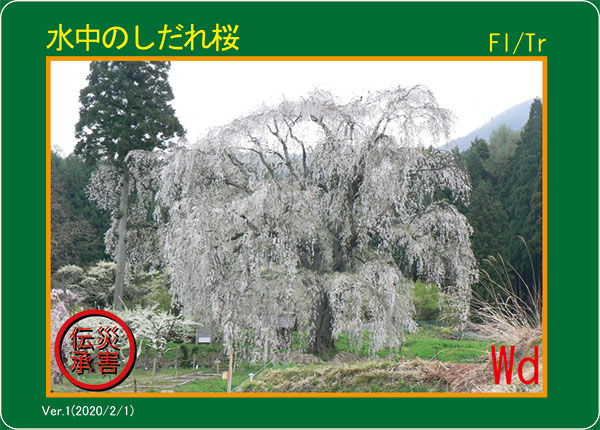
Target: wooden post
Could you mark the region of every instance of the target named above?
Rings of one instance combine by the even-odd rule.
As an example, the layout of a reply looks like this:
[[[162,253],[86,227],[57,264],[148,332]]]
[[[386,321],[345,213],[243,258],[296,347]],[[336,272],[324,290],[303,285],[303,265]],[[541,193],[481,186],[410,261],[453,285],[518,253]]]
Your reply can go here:
[[[191,368],[195,369],[196,367],[196,354],[194,351],[193,358],[193,367]]]
[[[156,371],[157,362],[157,358],[155,357],[153,361],[153,365],[152,378],[154,378]]]
[[[228,381],[228,388],[227,392],[229,393],[231,392],[232,378],[233,357],[233,349],[231,349],[230,352],[229,368]]]
[[[174,362],[175,376],[178,376],[178,361],[176,358]]]
[[[217,367],[217,372],[216,370],[217,375],[217,379],[220,375],[219,366],[220,364],[220,360],[217,358],[214,363],[215,363]]]
[[[134,392],[137,393],[137,381],[134,377],[134,382],[133,380],[134,386]]]

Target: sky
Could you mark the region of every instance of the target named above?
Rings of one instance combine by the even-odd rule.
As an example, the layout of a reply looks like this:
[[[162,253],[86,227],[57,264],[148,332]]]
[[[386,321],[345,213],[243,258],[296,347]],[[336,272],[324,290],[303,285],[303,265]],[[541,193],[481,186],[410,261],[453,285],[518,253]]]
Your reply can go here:
[[[186,138],[191,144],[213,127],[225,125],[236,118],[253,112],[263,104],[273,105],[284,99],[294,100],[317,88],[333,92],[342,103],[365,93],[398,86],[425,85],[432,90],[440,106],[452,110],[457,119],[450,140],[467,134],[503,111],[530,98],[542,97],[543,74],[542,61],[173,61],[169,78],[174,94],[172,104],[181,123],[187,131]],[[53,61],[51,67],[51,146],[65,156],[71,153],[76,143],[74,133],[79,114],[79,91],[86,86],[89,62],[82,61]]]

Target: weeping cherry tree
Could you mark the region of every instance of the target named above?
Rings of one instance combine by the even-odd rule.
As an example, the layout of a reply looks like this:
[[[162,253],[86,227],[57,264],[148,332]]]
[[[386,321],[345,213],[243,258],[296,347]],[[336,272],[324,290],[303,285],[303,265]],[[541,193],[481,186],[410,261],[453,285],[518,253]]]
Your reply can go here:
[[[211,132],[194,149],[178,149],[162,169],[158,200],[163,254],[172,279],[172,292],[186,314],[218,330],[225,346],[245,351],[250,358],[267,359],[280,345],[277,328],[280,316],[295,313],[307,349],[318,354],[329,352],[337,335],[348,334],[354,345],[360,345],[367,329],[372,350],[398,347],[406,332],[416,329],[412,292],[415,278],[437,284],[445,291],[451,306],[464,324],[469,312],[470,286],[476,279],[476,265],[470,245],[471,227],[453,204],[459,201],[468,204],[470,180],[451,154],[425,149],[423,145],[447,133],[452,121],[451,113],[439,107],[429,89],[418,86],[410,88],[394,88],[340,104],[332,95],[319,91],[297,101],[284,101],[275,107],[267,107]]]

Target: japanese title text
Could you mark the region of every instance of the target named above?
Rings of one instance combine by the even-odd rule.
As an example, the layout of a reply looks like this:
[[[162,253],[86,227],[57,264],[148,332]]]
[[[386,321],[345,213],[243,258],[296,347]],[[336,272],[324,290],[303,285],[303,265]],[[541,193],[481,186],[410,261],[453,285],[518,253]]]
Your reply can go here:
[[[133,30],[117,26],[105,28],[94,28],[87,24],[81,28],[64,27],[62,23],[48,32],[50,40],[45,49],[59,51],[76,49],[76,45],[84,47],[86,52],[90,52],[90,47],[101,46],[107,49],[120,50],[129,45],[140,51],[145,51],[153,48],[162,51],[186,51],[193,52],[203,50],[212,50],[216,52],[235,51],[239,50],[238,44],[239,38],[237,34],[239,25],[222,25],[218,23],[211,29],[198,28],[193,24],[186,25],[178,24],[172,26],[165,24],[157,29],[140,28],[137,24]]]

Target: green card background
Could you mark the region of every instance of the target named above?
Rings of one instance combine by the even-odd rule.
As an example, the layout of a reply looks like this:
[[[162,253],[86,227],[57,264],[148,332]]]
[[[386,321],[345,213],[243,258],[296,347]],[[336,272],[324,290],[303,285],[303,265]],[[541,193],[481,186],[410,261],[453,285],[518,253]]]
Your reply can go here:
[[[496,3],[174,3],[13,2],[4,9],[1,16],[2,112],[2,417],[11,427],[488,427],[586,427],[593,424],[598,414],[598,17],[595,7],[585,2]],[[46,206],[45,185],[45,55],[178,55],[177,51],[137,51],[130,32],[130,44],[119,51],[92,46],[87,54],[83,44],[60,52],[45,49],[50,40],[48,33],[62,23],[64,28],[105,28],[115,25],[157,29],[167,22],[172,27],[179,23],[210,29],[215,23],[239,25],[239,51],[216,55],[270,56],[292,55],[331,56],[489,56],[489,32],[510,33],[533,32],[546,39],[542,54],[548,56],[548,90],[545,105],[548,110],[548,330],[548,398],[372,398],[356,399],[156,398],[46,399],[45,308],[45,210]],[[93,405],[126,405],[134,405],[134,417],[45,417],[40,406]],[[194,55],[216,54],[208,50]]]

